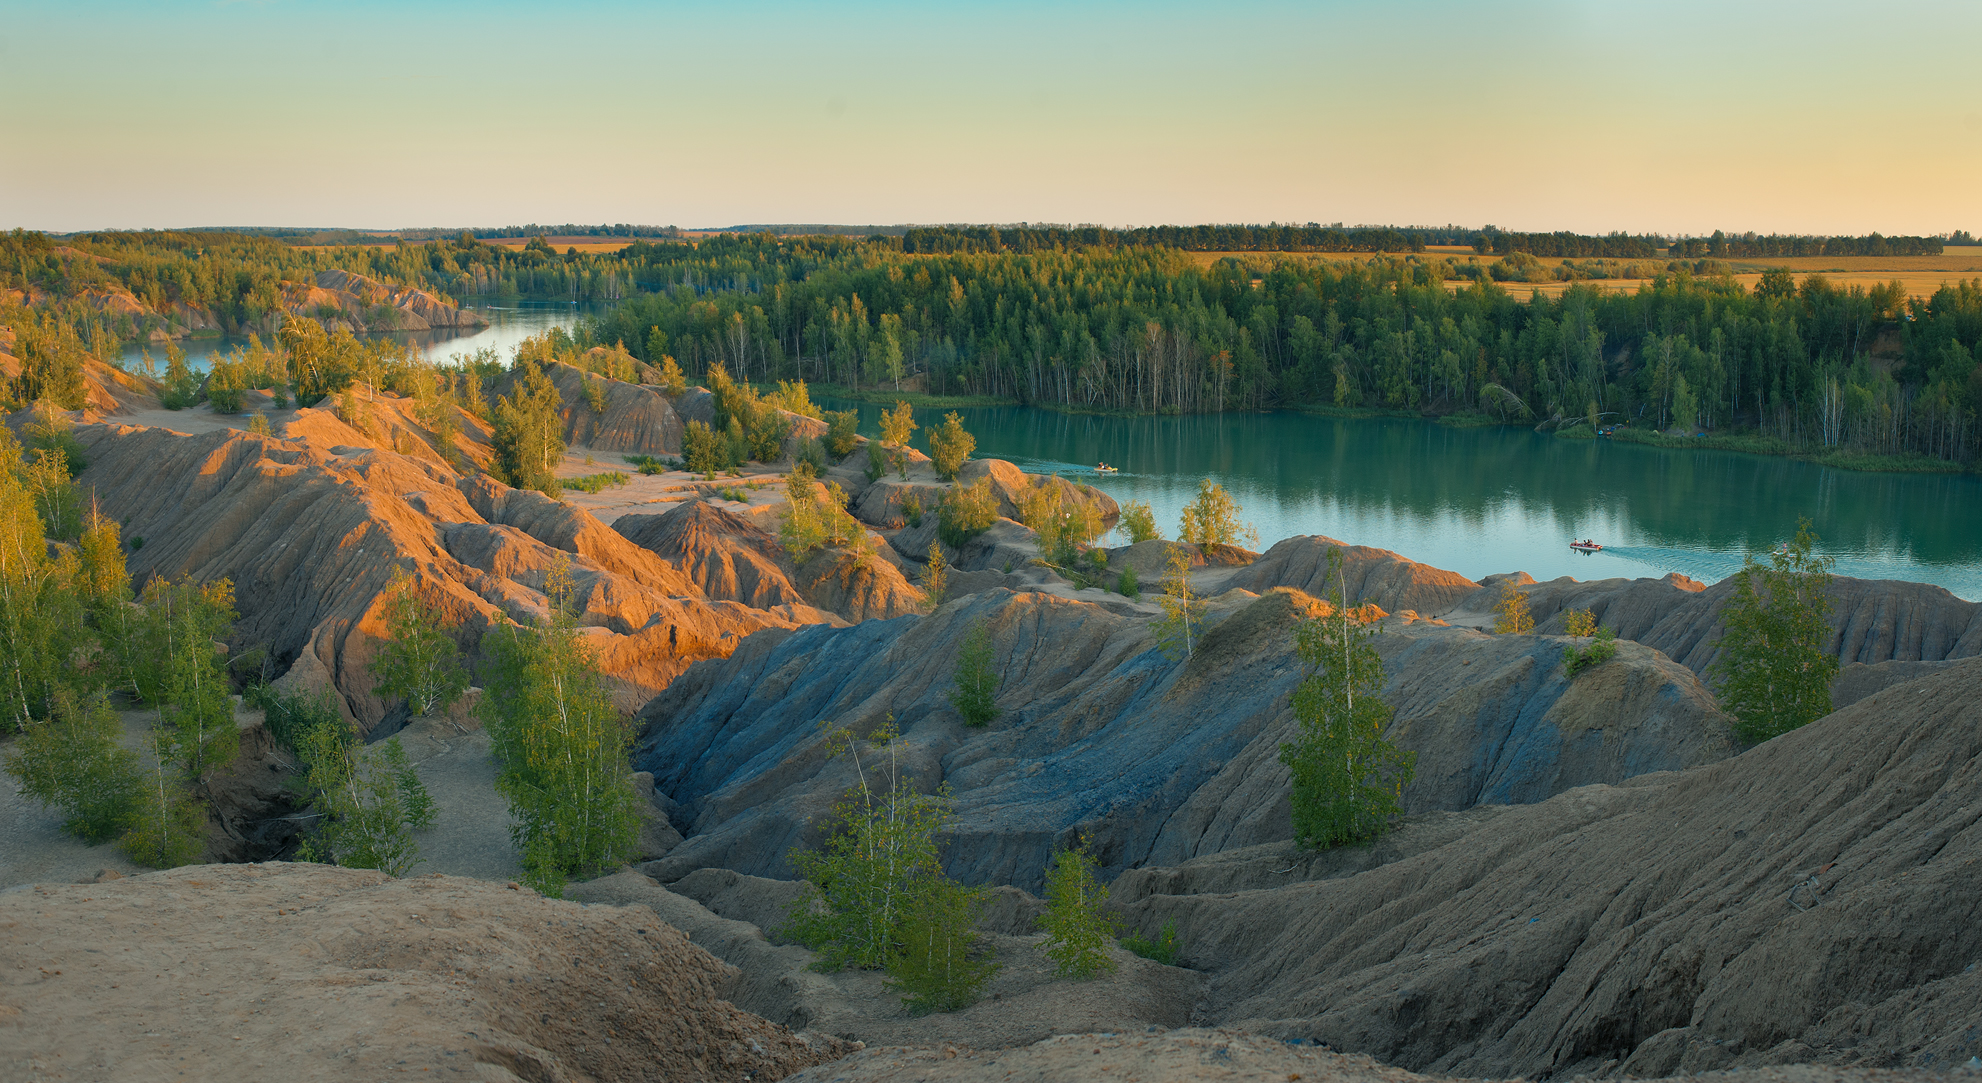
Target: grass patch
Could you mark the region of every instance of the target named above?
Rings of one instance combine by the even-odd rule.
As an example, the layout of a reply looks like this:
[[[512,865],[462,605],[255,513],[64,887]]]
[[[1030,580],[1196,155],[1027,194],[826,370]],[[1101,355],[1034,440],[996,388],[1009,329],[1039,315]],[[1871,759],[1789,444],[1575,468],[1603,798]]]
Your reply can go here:
[[[609,487],[624,485],[630,481],[629,475],[620,471],[611,471],[602,473],[575,478],[562,479],[561,484],[562,489],[581,491],[592,494],[598,493]]]
[[[657,475],[662,473],[684,469],[684,465],[680,459],[673,457],[655,457],[642,454],[623,455],[624,462],[636,468],[641,475]]]

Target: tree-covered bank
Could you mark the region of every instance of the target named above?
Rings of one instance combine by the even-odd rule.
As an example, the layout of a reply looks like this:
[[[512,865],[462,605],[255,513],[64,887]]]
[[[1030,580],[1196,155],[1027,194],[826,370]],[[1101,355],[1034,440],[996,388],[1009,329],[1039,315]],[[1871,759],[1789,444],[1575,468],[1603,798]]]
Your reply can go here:
[[[907,252],[908,239],[723,235],[693,243],[639,240],[615,253],[558,252],[540,240],[518,250],[471,239],[359,249],[288,249],[265,239],[207,234],[104,234],[72,239],[65,255],[34,234],[7,237],[0,274],[71,305],[81,344],[115,338],[127,329],[83,300],[91,282],[117,282],[148,304],[197,303],[246,318],[260,311],[281,280],[333,266],[450,295],[558,297],[618,303],[578,330],[579,345],[623,345],[633,357],[654,363],[672,355],[696,377],[719,361],[744,382],[802,378],[815,383],[997,398],[1062,409],[1179,413],[1308,406],[1371,407],[1567,426],[1755,435],[1798,450],[1971,461],[1979,439],[1973,413],[1982,397],[1982,280],[1952,283],[1923,298],[1894,283],[1869,289],[1773,270],[1751,291],[1713,257],[1623,261],[1643,238],[1597,238],[1617,251],[1547,264],[1532,251],[1553,235],[1493,234],[1480,247],[1525,243],[1504,256],[1379,255],[1331,262],[1267,254],[1204,262],[1179,248],[1058,238],[1056,247],[940,252]],[[1749,247],[1848,249],[1907,239],[1719,237],[1701,241],[1702,253]],[[1581,279],[1641,276],[1636,291],[1596,291]],[[1554,298],[1499,282],[1568,282]]]

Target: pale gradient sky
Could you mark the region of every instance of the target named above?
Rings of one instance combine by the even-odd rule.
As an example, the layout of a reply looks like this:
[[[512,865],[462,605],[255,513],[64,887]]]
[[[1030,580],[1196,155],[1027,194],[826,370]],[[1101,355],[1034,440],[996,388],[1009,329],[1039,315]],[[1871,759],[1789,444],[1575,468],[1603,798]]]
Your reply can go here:
[[[1982,225],[1982,2],[1701,2],[1063,3],[477,3],[257,0],[0,2],[0,228],[70,229],[254,224],[377,228],[617,221],[694,227],[753,222],[1306,222],[1497,225],[1511,229],[1936,233]]]

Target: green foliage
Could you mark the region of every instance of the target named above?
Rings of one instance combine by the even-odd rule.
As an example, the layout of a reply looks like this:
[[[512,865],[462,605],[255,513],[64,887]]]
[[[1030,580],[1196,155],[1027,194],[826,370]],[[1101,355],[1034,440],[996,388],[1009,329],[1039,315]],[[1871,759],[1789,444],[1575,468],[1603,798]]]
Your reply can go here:
[[[265,413],[257,411],[250,418],[247,431],[252,434],[268,437],[273,435],[270,423]]]
[[[929,605],[933,609],[941,605],[949,586],[948,571],[948,563],[940,543],[932,540],[927,555],[927,562],[921,585]]]
[[[1156,523],[1152,508],[1147,502],[1132,501],[1121,506],[1119,526],[1126,534],[1131,544],[1160,539],[1163,535]]]
[[[1083,841],[1074,848],[1055,851],[1045,877],[1046,910],[1039,920],[1046,933],[1043,951],[1054,963],[1057,977],[1084,981],[1114,970],[1116,965],[1106,949],[1114,938],[1113,922],[1100,910],[1108,897],[1108,888],[1099,882],[1096,864]]]
[[[511,625],[493,630],[483,640],[492,660],[477,711],[487,727],[499,768],[497,789],[506,798],[513,822],[511,837],[520,851],[530,887],[555,898],[571,876],[594,874],[620,865],[631,855],[637,832],[637,798],[627,757],[632,735],[594,668],[592,655],[567,607],[574,586],[567,564],[561,561],[551,572],[545,589],[553,610],[550,621],[531,628]]]
[[[492,445],[495,456],[495,472],[502,481],[516,488],[537,490],[557,500],[563,489],[553,472],[565,451],[561,396],[549,378],[532,362],[519,360],[510,394],[497,398]]]
[[[1206,548],[1216,545],[1235,546],[1243,541],[1255,547],[1258,543],[1257,532],[1251,525],[1239,521],[1240,506],[1220,485],[1207,478],[1200,481],[1198,497],[1183,508],[1179,528],[1179,537],[1184,542]]]
[[[137,754],[122,745],[123,729],[118,717],[100,694],[83,703],[65,690],[57,699],[48,719],[27,724],[13,750],[5,756],[4,770],[18,780],[23,795],[63,812],[65,830],[92,844],[119,836],[131,826],[144,780]]]
[[[823,416],[829,427],[824,439],[826,449],[836,460],[843,459],[853,451],[858,441],[857,432],[858,411],[844,411],[824,411]]]
[[[793,455],[794,464],[803,463],[813,470],[815,475],[824,471],[827,466],[827,453],[823,443],[817,436],[799,441]]]
[[[1526,595],[1512,580],[1504,581],[1496,607],[1498,614],[1493,629],[1494,634],[1529,634],[1533,629],[1533,620]]]
[[[436,816],[434,804],[396,737],[377,745],[365,746],[342,720],[332,717],[301,733],[297,749],[308,768],[307,784],[315,794],[319,818],[317,828],[299,851],[299,859],[381,871],[392,877],[403,876],[419,862],[413,831],[431,828]]]
[[[170,751],[162,731],[155,728],[151,734],[152,765],[145,771],[128,829],[119,844],[134,862],[157,868],[169,868],[197,862],[204,852],[204,811],[182,780],[174,776],[167,761]]]
[[[1615,656],[1617,649],[1615,631],[1607,627],[1599,630],[1594,634],[1592,642],[1581,647],[1573,645],[1566,647],[1563,654],[1563,663],[1566,675],[1572,679],[1581,673],[1602,664]]]
[[[927,431],[933,468],[943,481],[954,482],[976,445],[975,438],[964,429],[960,415],[953,411],[946,414],[942,424]]]
[[[451,630],[456,624],[444,611],[421,596],[413,579],[397,567],[387,590],[387,636],[368,668],[376,680],[373,694],[403,698],[411,715],[428,716],[443,712],[466,691],[470,680]]]
[[[686,379],[674,356],[662,355],[660,359],[660,376],[659,385],[670,398],[678,398],[685,393],[687,386]]]
[[[1587,637],[1595,634],[1597,625],[1595,619],[1590,610],[1584,609],[1570,609],[1563,613],[1563,634],[1572,637]]]
[[[691,421],[685,426],[682,443],[685,468],[691,472],[712,474],[731,465],[726,442],[708,426],[699,421]]]
[[[624,455],[624,461],[635,467],[640,474],[651,476],[686,467],[681,460],[670,457],[658,458],[640,454]]]
[[[1118,580],[1116,590],[1122,596],[1129,599],[1139,601],[1141,597],[1137,575],[1134,566],[1125,566]]]
[[[33,419],[24,428],[24,447],[29,452],[51,451],[59,453],[69,476],[74,477],[88,467],[85,450],[74,434],[73,425],[66,413],[51,408],[49,402],[45,401],[36,409]]]
[[[765,396],[765,402],[775,407],[803,417],[818,419],[822,417],[820,408],[810,400],[807,386],[804,379],[794,381],[779,380],[775,391]]]
[[[809,464],[799,463],[788,473],[786,485],[787,509],[780,531],[780,542],[795,560],[803,560],[810,552],[824,544],[826,535],[825,514],[820,506],[815,477]]]
[[[975,1003],[1000,966],[978,947],[978,937],[974,929],[986,899],[982,890],[967,888],[939,874],[919,884],[909,900],[894,938],[895,945],[888,956],[886,985],[898,993],[912,1015],[963,1010]]]
[[[954,549],[959,549],[971,539],[989,529],[997,521],[998,503],[988,478],[981,478],[970,485],[953,484],[939,502],[939,536],[942,542]]]
[[[85,372],[87,348],[71,323],[55,318],[53,313],[37,313],[30,310],[8,320],[15,332],[14,353],[20,362],[19,376],[5,382],[5,399],[18,404],[51,403],[65,410],[83,409],[87,401],[87,383]]]
[[[1042,555],[1047,563],[1065,569],[1072,569],[1078,555],[1103,532],[1100,515],[1093,502],[1053,478],[1041,478],[1022,493],[1020,512],[1025,525],[1037,534]]]
[[[74,541],[82,531],[84,499],[80,489],[72,483],[66,459],[62,453],[52,450],[42,450],[34,453],[33,459],[21,470],[21,478],[31,492],[36,512],[48,537],[60,541]]]
[[[891,458],[884,445],[876,441],[869,441],[866,446],[867,462],[864,473],[870,483],[877,481],[887,471]]]
[[[1175,966],[1179,953],[1176,924],[1173,918],[1165,922],[1157,936],[1153,938],[1143,936],[1140,932],[1133,932],[1121,939],[1121,946],[1136,955],[1166,965]]]
[[[995,699],[999,684],[989,626],[980,620],[966,634],[960,647],[949,701],[968,725],[982,728],[1001,714]]]
[[[604,379],[588,378],[582,383],[582,393],[588,409],[595,417],[605,415],[607,408],[607,403]]]
[[[907,402],[898,401],[893,409],[883,412],[881,419],[881,437],[883,443],[897,448],[906,447],[912,432],[918,427],[913,419],[912,410]]]
[[[1301,624],[1295,645],[1304,675],[1292,698],[1298,730],[1294,741],[1281,745],[1280,760],[1290,768],[1295,841],[1305,847],[1320,848],[1372,839],[1387,830],[1392,817],[1401,814],[1400,795],[1413,776],[1417,753],[1400,750],[1382,736],[1395,710],[1381,698],[1387,679],[1373,642],[1378,628],[1348,606],[1340,548],[1329,548],[1324,580],[1333,579],[1336,587],[1329,613]]]
[[[197,780],[232,763],[240,748],[221,642],[229,634],[234,618],[232,584],[225,579],[199,584],[189,578],[175,585],[157,577],[146,585],[130,651],[140,696],[159,706],[158,740],[162,755],[178,766],[188,780]]]
[[[1185,546],[1173,545],[1169,547],[1168,569],[1164,579],[1164,593],[1157,599],[1164,615],[1155,621],[1154,628],[1159,648],[1172,657],[1189,658],[1194,652],[1197,630],[1203,619],[1206,604],[1196,594],[1190,580],[1191,552]]]
[[[340,727],[345,725],[326,688],[314,696],[283,692],[269,684],[249,686],[242,698],[247,705],[264,711],[264,727],[276,741],[293,751],[299,748],[304,734],[322,726]]]
[[[899,734],[891,718],[864,743],[844,728],[828,734],[831,754],[850,756],[857,781],[834,807],[826,841],[820,849],[794,849],[789,862],[815,890],[795,905],[781,933],[821,953],[815,965],[820,970],[895,968],[895,978],[911,1005],[966,1002],[989,972],[968,966],[975,904],[970,893],[947,882],[938,859],[936,836],[951,822],[948,792],[920,793],[899,767]],[[873,783],[861,749],[878,743],[886,759],[873,767]],[[912,931],[920,943],[906,939]]]
[[[747,460],[774,462],[782,458],[783,441],[790,434],[791,424],[771,402],[761,400],[752,386],[732,380],[721,364],[711,365],[708,375],[711,393],[714,397],[714,428],[725,435],[729,443],[726,465],[735,465]]]
[[[1834,558],[1812,556],[1817,539],[1807,518],[1801,519],[1794,539],[1771,553],[1769,565],[1758,564],[1751,554],[1735,577],[1734,591],[1722,610],[1723,637],[1718,641],[1719,655],[1713,666],[1723,705],[1736,719],[1736,732],[1746,741],[1761,742],[1804,725],[1832,711],[1830,686],[1839,668],[1838,658],[1827,650],[1832,636],[1828,620],[1832,607],[1829,595]]]
[[[611,471],[574,478],[561,479],[562,489],[580,491],[595,494],[603,491],[609,487],[623,486],[630,481],[629,475],[620,471]]]

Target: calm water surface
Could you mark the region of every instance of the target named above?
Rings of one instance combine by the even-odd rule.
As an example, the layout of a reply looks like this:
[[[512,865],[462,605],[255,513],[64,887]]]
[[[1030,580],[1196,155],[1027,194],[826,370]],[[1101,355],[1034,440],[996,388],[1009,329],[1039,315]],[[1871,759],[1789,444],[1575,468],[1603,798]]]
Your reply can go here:
[[[505,363],[511,359],[514,347],[524,339],[557,326],[569,330],[581,316],[593,311],[585,306],[568,303],[524,301],[504,306],[467,305],[490,322],[490,326],[478,331],[436,330],[424,332],[392,332],[368,336],[410,342],[425,356],[437,362],[446,362],[456,354],[468,356],[483,348],[495,348]],[[181,343],[190,369],[202,372],[208,368],[210,357],[248,345],[246,335],[186,340]],[[139,371],[142,365],[141,347],[134,344],[123,350],[123,363],[128,370]],[[146,346],[159,373],[165,368],[165,356],[162,347]]]
[[[1236,496],[1264,547],[1291,535],[1320,534],[1396,552],[1473,578],[1520,569],[1540,579],[1656,576],[1675,571],[1712,583],[1739,569],[1744,553],[1765,551],[1794,534],[1798,515],[1809,515],[1841,575],[1933,582],[1968,600],[1982,600],[1982,479],[1966,476],[1845,472],[1780,458],[1711,451],[1672,451],[1606,441],[1567,441],[1517,428],[1454,429],[1411,419],[1338,420],[1287,413],[1153,418],[1081,417],[1019,407],[960,409],[980,456],[1010,459],[1030,472],[1057,472],[1092,484],[1121,501],[1147,500],[1169,537],[1201,478],[1212,477]],[[876,434],[881,407],[861,404],[862,433]],[[1586,536],[1605,544],[1604,552],[1585,556],[1567,545]],[[918,411],[917,447],[943,411]],[[1095,475],[1101,460],[1120,468],[1118,475]]]

